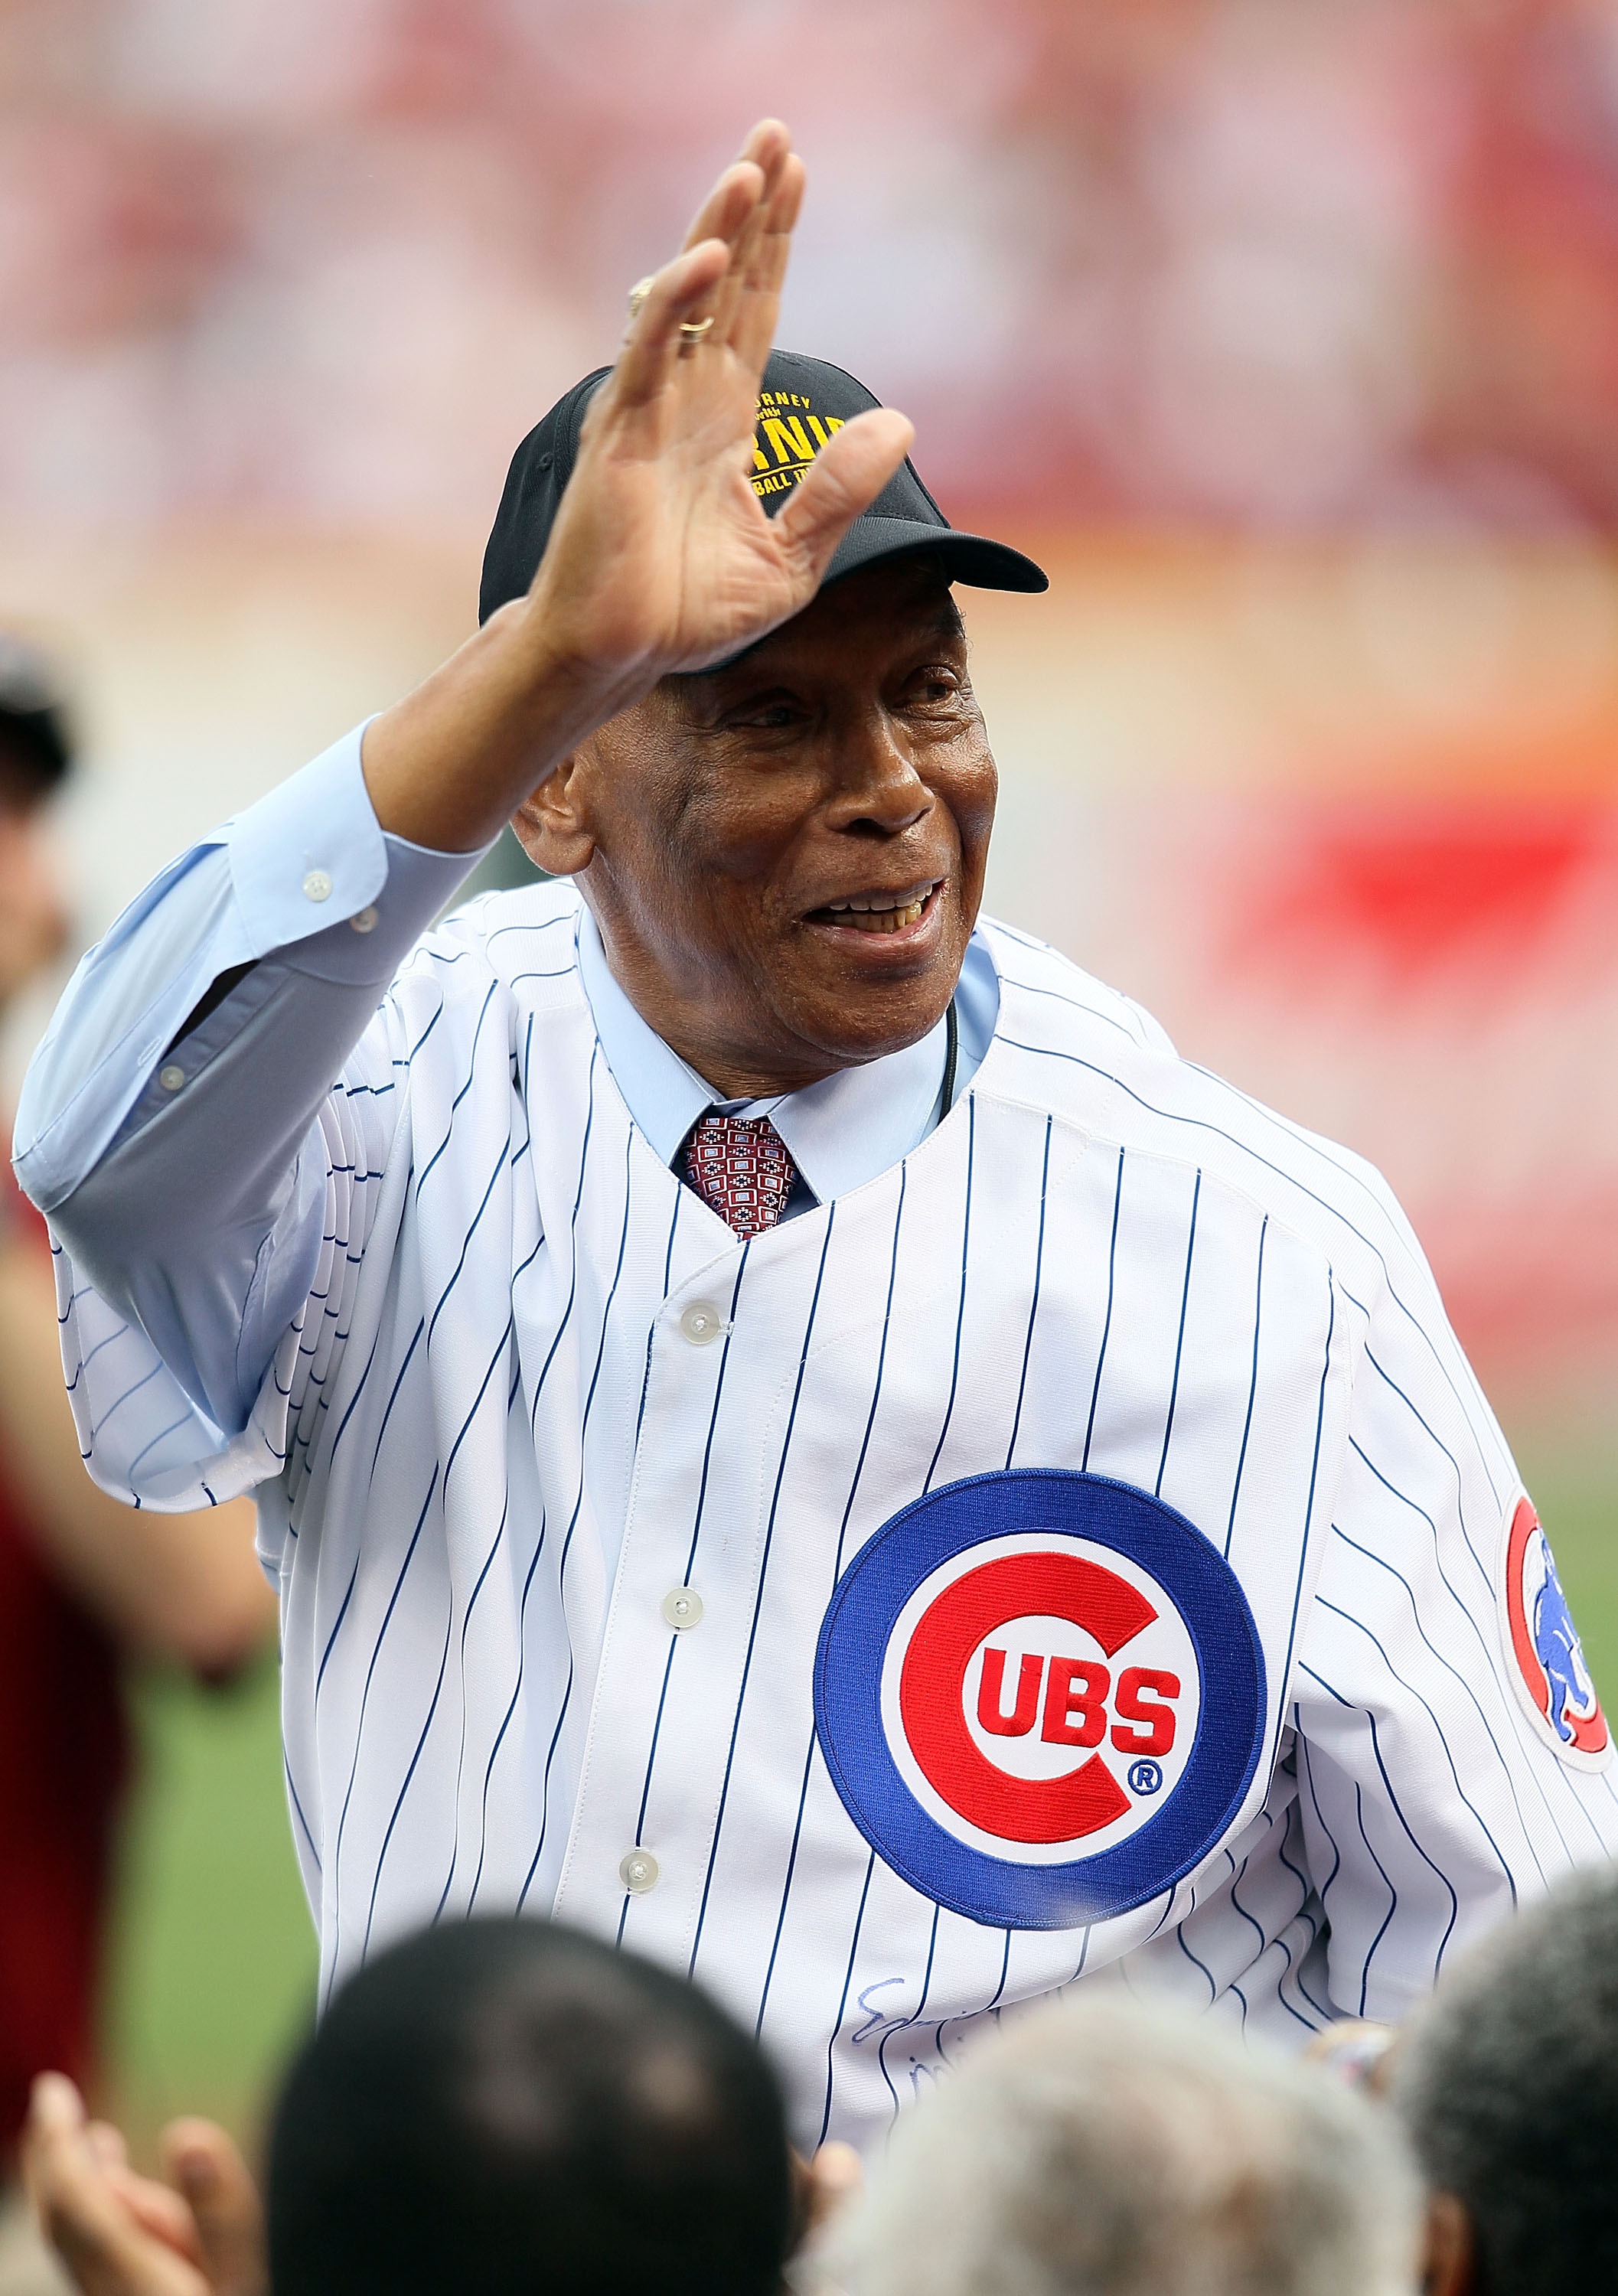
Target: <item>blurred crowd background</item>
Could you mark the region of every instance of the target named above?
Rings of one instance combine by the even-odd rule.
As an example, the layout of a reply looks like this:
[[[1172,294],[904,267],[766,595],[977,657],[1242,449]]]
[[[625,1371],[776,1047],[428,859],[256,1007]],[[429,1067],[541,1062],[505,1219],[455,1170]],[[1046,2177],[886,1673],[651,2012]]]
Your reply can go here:
[[[762,111],[789,119],[811,174],[781,340],[845,365],[918,423],[917,463],[950,515],[1020,540],[1053,570],[1050,595],[966,602],[1004,789],[990,904],[1145,1001],[1191,1055],[1381,1163],[1402,1195],[1555,1541],[1598,1683],[1618,1677],[1618,4],[1599,0],[0,0],[0,623],[49,647],[73,693],[84,767],[57,816],[82,947],[168,855],[423,674],[472,627],[481,544],[516,440],[579,374],[612,356],[628,285],[676,244],[692,198]],[[227,1691],[143,1680],[141,1784],[127,1825],[103,2015],[109,2097],[137,2134],[181,2104],[251,2123],[262,2081],[305,2014],[314,1954],[286,1841],[269,1660]],[[53,998],[49,982],[11,1018],[4,1065],[11,1090]]]

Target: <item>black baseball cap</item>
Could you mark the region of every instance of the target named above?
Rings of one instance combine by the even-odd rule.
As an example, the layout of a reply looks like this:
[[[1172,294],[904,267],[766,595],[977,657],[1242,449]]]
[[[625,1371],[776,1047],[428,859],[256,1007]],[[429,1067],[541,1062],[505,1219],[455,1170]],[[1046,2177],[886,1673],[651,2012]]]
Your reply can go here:
[[[580,424],[591,397],[612,370],[602,367],[573,387],[523,439],[513,457],[486,552],[480,595],[480,623],[504,604],[526,594],[542,556],[577,455]],[[864,565],[924,546],[937,554],[949,579],[973,586],[1032,593],[1048,588],[1048,578],[1031,559],[1006,545],[953,529],[908,458],[866,511],[852,522],[834,554],[822,582],[830,583]],[[760,385],[754,439],[754,488],[768,515],[777,512],[831,434],[850,419],[881,404],[857,379],[827,362],[778,349],[769,356]]]

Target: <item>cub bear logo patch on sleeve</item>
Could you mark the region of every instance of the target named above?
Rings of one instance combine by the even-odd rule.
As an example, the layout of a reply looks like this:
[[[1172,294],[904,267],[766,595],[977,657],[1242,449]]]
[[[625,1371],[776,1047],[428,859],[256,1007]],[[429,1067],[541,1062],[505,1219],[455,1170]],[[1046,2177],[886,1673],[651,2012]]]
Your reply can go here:
[[[1538,1734],[1566,1762],[1578,1767],[1602,1768],[1612,1757],[1609,1733],[1547,1539],[1531,1499],[1521,1494],[1507,1512],[1502,1532],[1499,1566],[1498,1604],[1507,1674]]]

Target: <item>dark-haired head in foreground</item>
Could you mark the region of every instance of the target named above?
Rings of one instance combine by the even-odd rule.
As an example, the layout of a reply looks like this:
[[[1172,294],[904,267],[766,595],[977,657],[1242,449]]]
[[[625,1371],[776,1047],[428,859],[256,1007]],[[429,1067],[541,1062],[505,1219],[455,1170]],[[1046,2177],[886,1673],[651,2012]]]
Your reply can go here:
[[[276,2296],[753,2296],[776,2288],[793,2229],[790,2161],[779,2090],[757,2046],[697,1989],[639,1959],[542,1922],[490,1920],[428,1931],[379,1956],[345,1987],[292,2071],[278,2106],[271,2142],[267,2203],[271,2281]]]
[[[1618,1882],[1609,1869],[1581,1877],[1496,1932],[1444,1982],[1413,2029],[1396,2064],[1395,2094],[1433,2190],[1430,2287],[1436,2296],[1549,2296],[1618,2287]]]

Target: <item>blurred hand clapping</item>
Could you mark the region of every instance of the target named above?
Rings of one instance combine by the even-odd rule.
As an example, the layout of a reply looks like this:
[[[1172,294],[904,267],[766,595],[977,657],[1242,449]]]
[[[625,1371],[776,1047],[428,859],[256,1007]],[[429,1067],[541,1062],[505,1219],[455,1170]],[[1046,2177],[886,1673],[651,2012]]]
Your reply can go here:
[[[161,2136],[167,2183],[142,2177],[129,2167],[121,2134],[108,2123],[89,2121],[78,2089],[63,2076],[48,2072],[36,2079],[21,2153],[24,2181],[42,2228],[84,2296],[265,2296],[267,2287],[262,2211],[257,2189],[237,2148],[224,2129],[202,2119],[171,2122]]]

